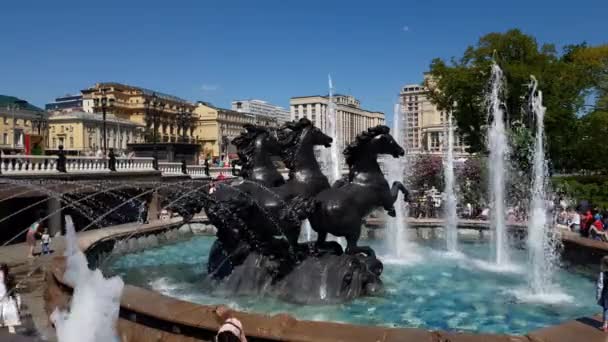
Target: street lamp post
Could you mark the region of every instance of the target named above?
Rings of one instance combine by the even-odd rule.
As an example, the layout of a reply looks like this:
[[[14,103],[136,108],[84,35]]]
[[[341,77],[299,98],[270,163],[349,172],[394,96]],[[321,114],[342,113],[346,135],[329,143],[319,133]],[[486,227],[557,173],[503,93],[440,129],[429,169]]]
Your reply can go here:
[[[187,133],[186,129],[190,126],[191,116],[191,114],[186,107],[180,107],[180,110],[177,117],[179,126],[181,129],[181,142],[186,143],[187,141]]]
[[[107,135],[106,122],[107,108],[113,106],[114,100],[113,98],[107,98],[105,94],[106,89],[101,89],[101,94],[102,94],[100,98],[94,98],[94,104],[96,108],[101,107],[102,111],[102,127],[103,149],[104,160],[107,154]]]
[[[163,111],[166,103],[159,102],[157,96],[153,92],[151,100],[147,100],[143,103],[146,105],[146,116],[149,121],[150,115],[150,111],[151,109],[153,124],[153,132],[152,136],[153,144],[153,168],[158,171],[158,162],[157,139],[157,135],[159,116],[159,111]]]

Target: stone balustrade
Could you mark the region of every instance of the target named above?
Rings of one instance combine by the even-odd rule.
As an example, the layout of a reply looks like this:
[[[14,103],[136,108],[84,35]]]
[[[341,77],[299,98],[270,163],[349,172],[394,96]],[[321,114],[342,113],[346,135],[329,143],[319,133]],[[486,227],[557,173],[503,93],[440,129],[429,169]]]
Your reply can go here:
[[[9,175],[16,174],[28,174],[51,173],[57,172],[57,156],[26,155],[4,155],[0,163],[0,173]]]
[[[163,175],[172,175],[183,174],[182,169],[182,164],[178,162],[160,162],[158,163],[159,171],[161,171]]]
[[[58,166],[59,157],[55,155],[2,155],[2,159],[0,159],[0,175],[9,176],[23,176],[41,174],[60,174]],[[78,156],[65,156],[65,169],[66,173],[80,174],[106,174],[110,172],[109,167],[109,158],[90,157]],[[121,173],[149,171],[154,171],[154,159],[151,157],[116,157],[116,172]],[[216,178],[221,174],[228,178],[234,177],[232,167],[225,167],[209,166],[208,175],[205,171],[205,165],[187,165],[185,174],[193,178]],[[168,176],[183,175],[182,163],[176,162],[159,162],[158,166],[161,173]],[[287,180],[288,174],[288,169],[281,169],[281,173]],[[237,166],[237,170],[241,168]]]
[[[133,157],[131,158],[123,157],[116,158],[117,162],[116,164],[116,168],[118,172],[131,171],[140,171],[153,170],[154,158],[150,157]]]

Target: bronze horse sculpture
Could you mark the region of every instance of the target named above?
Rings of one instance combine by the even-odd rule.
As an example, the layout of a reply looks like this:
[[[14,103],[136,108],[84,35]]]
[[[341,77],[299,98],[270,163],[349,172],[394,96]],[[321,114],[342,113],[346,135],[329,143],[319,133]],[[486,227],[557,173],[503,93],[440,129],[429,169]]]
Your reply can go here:
[[[276,137],[276,131],[267,127],[248,124],[243,126],[245,130],[242,134],[232,140],[232,144],[236,146],[238,153],[238,163],[241,167],[240,176],[244,178],[264,185],[270,187],[276,187],[284,184],[285,180],[272,161],[271,157],[280,155],[282,151],[281,146]]]
[[[383,207],[391,216],[395,216],[394,202],[396,201],[399,190],[403,192],[405,201],[408,197],[408,192],[403,184],[397,181],[390,188],[376,159],[379,155],[388,154],[396,158],[405,155],[404,151],[389,133],[390,129],[386,126],[377,126],[368,129],[357,136],[354,142],[345,149],[344,154],[349,170],[347,181],[335,184],[332,188],[324,190],[315,197],[315,208],[309,219],[312,227],[318,234],[317,245],[322,246],[325,242],[328,233],[340,237],[345,237],[347,242],[346,254],[353,254],[363,252],[374,257],[374,251],[370,247],[357,246],[360,235],[364,217],[377,207]]]
[[[379,207],[394,215],[394,204],[399,190],[407,195],[407,189],[397,181],[390,188],[381,171],[376,158],[386,153],[396,157],[404,155],[404,151],[391,136],[387,126],[377,126],[362,133],[344,151],[350,174],[342,181],[330,186],[315,157],[315,146],[329,147],[333,140],[306,119],[286,124],[277,130],[277,135],[265,128],[246,126],[246,131],[235,141],[242,167],[241,179],[221,183],[211,196],[200,199],[210,221],[217,227],[217,239],[210,252],[207,268],[210,278],[224,290],[242,294],[271,294],[289,301],[301,303],[344,301],[363,295],[376,294],[381,288],[382,265],[371,248],[356,245],[360,236],[362,219],[373,209]],[[298,243],[301,224],[306,218],[320,235],[316,242]],[[289,171],[289,178],[285,181],[278,179],[276,168],[269,157],[278,152]],[[328,234],[347,237],[346,254],[337,243],[325,241]],[[328,296],[320,296],[320,287]]]

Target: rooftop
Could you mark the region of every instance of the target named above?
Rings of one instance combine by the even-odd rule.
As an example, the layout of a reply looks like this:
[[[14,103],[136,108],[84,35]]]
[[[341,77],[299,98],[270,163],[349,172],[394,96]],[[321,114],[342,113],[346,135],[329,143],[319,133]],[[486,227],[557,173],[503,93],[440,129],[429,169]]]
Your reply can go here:
[[[43,110],[31,104],[26,101],[13,96],[4,95],[0,95],[0,108],[7,108],[14,105],[18,106],[18,109],[24,110],[35,111],[43,111]]]
[[[109,86],[120,87],[137,90],[142,92],[145,96],[151,96],[156,95],[158,98],[171,101],[186,103],[190,103],[190,101],[171,95],[157,91],[141,87],[129,85],[127,84],[115,82],[101,82],[97,83],[95,87],[107,87]]]

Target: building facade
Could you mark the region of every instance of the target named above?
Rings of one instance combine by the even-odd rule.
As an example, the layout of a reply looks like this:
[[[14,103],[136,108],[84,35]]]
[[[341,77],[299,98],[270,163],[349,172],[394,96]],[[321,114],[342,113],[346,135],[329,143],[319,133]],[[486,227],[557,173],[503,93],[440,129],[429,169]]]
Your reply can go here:
[[[101,113],[100,100],[105,97],[108,104],[106,111],[113,114],[119,119],[128,120],[143,127],[145,142],[152,142],[154,138],[154,125],[156,121],[156,142],[182,142],[185,134],[185,142],[198,143],[198,138],[195,133],[195,127],[196,119],[192,113],[195,105],[183,99],[144,88],[117,83],[99,83],[94,86],[82,91],[83,97],[83,108],[85,112],[94,113]]]
[[[56,98],[54,102],[45,105],[45,110],[51,112],[60,112],[79,111],[83,111],[83,95],[66,95],[65,96]]]
[[[99,150],[103,149],[103,124],[102,115],[98,113],[78,112],[62,113],[52,114],[49,118],[49,138],[50,144],[47,150],[54,152],[58,150],[59,145],[63,146],[65,151],[69,154],[78,155],[90,155],[94,154]],[[116,153],[126,152],[128,143],[138,143],[143,142],[142,125],[123,119],[115,117],[113,114],[106,114],[106,141],[108,149],[113,148]]]
[[[232,101],[231,105],[231,109],[238,112],[247,113],[262,117],[261,121],[276,121],[277,125],[280,125],[290,120],[291,116],[289,111],[282,107],[271,104],[265,101],[254,99],[248,100],[240,100]]]
[[[48,144],[47,126],[48,124],[48,114],[41,109],[34,106],[16,97],[0,95],[0,151],[5,154],[13,153],[20,154],[42,154]]]
[[[194,112],[197,121],[196,124],[195,133],[200,139],[202,147],[201,151],[202,159],[210,157],[216,158],[235,157],[236,149],[230,142],[243,131],[243,125],[248,124],[254,124],[258,123],[255,115],[248,113],[240,112],[228,109],[217,108],[210,104],[205,102],[198,102]]]
[[[449,124],[448,112],[440,111],[430,100],[428,96],[428,90],[425,86],[418,84],[410,84],[402,87],[400,94],[401,108],[403,113],[405,126],[404,144],[407,148],[408,153],[412,154],[435,153],[440,154],[445,150],[447,142],[447,135]],[[466,155],[466,147],[461,136],[455,132],[454,137],[454,153],[457,155]],[[456,123],[453,121],[452,129],[456,129]]]
[[[355,97],[347,95],[334,95],[333,100],[336,105],[337,127],[341,137],[341,148],[354,140],[359,133],[371,127],[385,123],[385,117],[384,113],[362,109],[359,101]],[[314,96],[292,97],[290,100],[290,110],[292,120],[297,120],[305,117],[312,121],[316,126],[327,132],[327,120],[329,97],[325,96],[316,95]]]

